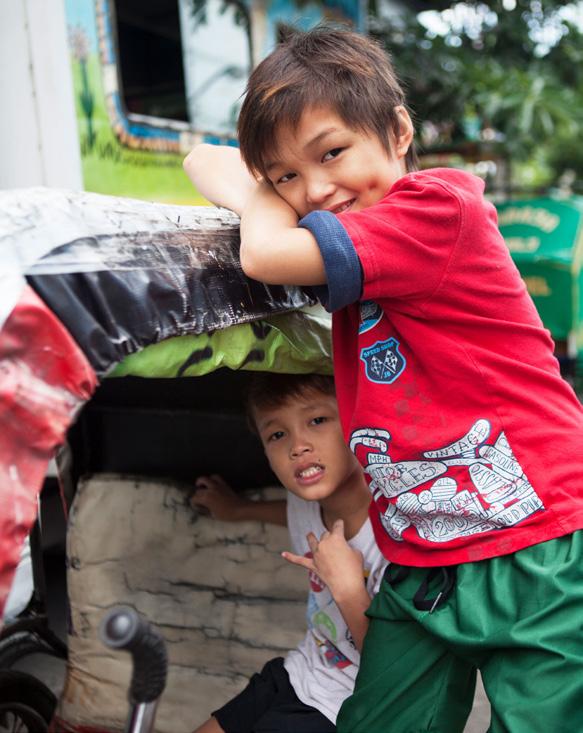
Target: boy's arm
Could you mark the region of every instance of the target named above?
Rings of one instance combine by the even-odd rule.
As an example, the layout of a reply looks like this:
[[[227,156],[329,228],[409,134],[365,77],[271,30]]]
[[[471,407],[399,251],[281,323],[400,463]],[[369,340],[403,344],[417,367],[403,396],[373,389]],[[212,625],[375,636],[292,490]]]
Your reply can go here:
[[[363,558],[361,553],[350,546],[344,537],[344,522],[338,519],[334,524],[331,532],[325,532],[319,541],[312,532],[307,537],[313,558],[302,557],[288,552],[281,553],[286,560],[315,572],[328,587],[349,629],[358,651],[362,650],[363,643],[368,627],[368,619],[365,614],[370,604],[371,600],[364,582]]]
[[[324,266],[316,240],[309,231],[298,227],[298,218],[296,212],[278,196],[268,183],[258,181],[252,176],[243,162],[236,147],[199,144],[188,154],[183,163],[184,170],[197,189],[210,201],[216,205],[231,209],[241,217],[241,263],[244,271],[249,277],[269,284],[320,285],[326,282]]]
[[[183,166],[186,173],[196,188],[210,201],[216,205],[230,209],[240,216],[248,198],[258,186],[258,182],[249,172],[242,160],[238,149],[233,147],[207,144],[200,144],[195,147],[184,160]]]
[[[237,522],[250,520],[287,526],[287,504],[285,500],[263,501],[251,501],[234,492],[219,475],[198,478],[195,484],[196,491],[190,500],[195,507],[207,510],[214,519]]]
[[[267,182],[259,183],[248,198],[241,217],[241,265],[246,275],[252,278],[269,284],[292,285],[322,285],[326,283],[326,274],[320,249],[314,236],[306,229],[298,227],[298,214],[273,189]]]

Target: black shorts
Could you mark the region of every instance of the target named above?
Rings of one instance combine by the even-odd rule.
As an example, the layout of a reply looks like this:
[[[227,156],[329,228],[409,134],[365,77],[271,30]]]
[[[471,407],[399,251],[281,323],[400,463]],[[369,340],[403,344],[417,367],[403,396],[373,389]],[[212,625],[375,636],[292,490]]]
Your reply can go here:
[[[316,709],[301,702],[295,693],[283,664],[283,658],[279,657],[269,661],[259,673],[253,675],[245,689],[225,705],[212,714],[226,733],[336,733],[336,727],[331,721]]]

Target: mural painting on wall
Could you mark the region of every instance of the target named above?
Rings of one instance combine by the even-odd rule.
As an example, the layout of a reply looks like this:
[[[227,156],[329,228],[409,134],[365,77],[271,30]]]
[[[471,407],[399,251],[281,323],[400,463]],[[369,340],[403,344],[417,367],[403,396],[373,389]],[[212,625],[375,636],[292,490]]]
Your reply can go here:
[[[180,204],[204,204],[204,198],[193,189],[182,170],[182,159],[197,141],[236,145],[235,126],[249,70],[275,45],[283,26],[311,27],[324,19],[346,22],[362,29],[361,0],[167,0],[145,4],[137,0],[66,0],[66,11],[85,189],[90,191]]]

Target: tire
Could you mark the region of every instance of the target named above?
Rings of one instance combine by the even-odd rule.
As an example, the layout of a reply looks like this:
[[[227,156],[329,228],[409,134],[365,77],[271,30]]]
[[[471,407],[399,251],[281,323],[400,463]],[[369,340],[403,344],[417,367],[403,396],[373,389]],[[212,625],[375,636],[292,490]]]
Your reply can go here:
[[[9,669],[17,662],[24,657],[34,654],[47,654],[62,659],[66,658],[66,651],[56,648],[47,640],[34,631],[24,630],[12,633],[0,640],[0,669]]]
[[[0,670],[0,733],[46,733],[53,716],[56,707],[57,701],[53,693],[42,683],[31,675],[21,672],[5,670]]]

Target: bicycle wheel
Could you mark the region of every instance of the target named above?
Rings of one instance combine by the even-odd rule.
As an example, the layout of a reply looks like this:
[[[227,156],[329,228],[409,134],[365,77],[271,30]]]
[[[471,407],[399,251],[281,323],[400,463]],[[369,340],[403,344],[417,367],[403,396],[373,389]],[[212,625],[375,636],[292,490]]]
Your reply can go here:
[[[21,672],[4,670],[0,670],[0,733],[46,733],[54,713],[57,701],[53,693],[42,683],[31,675]]]

